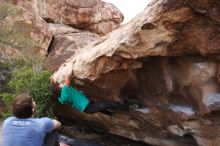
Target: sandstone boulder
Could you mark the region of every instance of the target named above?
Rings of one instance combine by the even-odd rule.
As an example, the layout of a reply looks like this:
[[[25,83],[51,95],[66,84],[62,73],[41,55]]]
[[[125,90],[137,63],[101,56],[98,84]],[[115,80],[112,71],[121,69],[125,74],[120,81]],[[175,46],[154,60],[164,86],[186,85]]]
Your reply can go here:
[[[52,34],[49,30],[47,23],[39,17],[33,14],[28,12],[26,9],[6,3],[1,3],[0,6],[0,45],[1,55],[6,57],[6,59],[8,54],[9,58],[11,56],[15,56],[19,54],[21,55],[23,53],[35,56],[44,55],[46,55],[49,46],[52,38]],[[18,53],[21,52],[22,50],[22,53]]]
[[[10,1],[16,5],[20,5],[25,8],[37,14],[41,17],[49,22],[59,23],[68,25],[81,29],[86,29],[91,31],[100,35],[104,35],[108,33],[117,28],[118,28],[119,24],[123,21],[123,16],[121,12],[113,5],[108,3],[103,2],[100,0],[71,0],[63,1],[65,0],[57,1],[49,0],[45,1],[45,0],[30,1],[24,0],[26,1],[20,0]]]
[[[120,24],[123,20],[123,16],[122,14],[113,4],[109,3],[103,2],[101,9],[96,13],[95,13],[93,18],[92,19],[92,24],[86,29],[92,32],[94,32],[100,35],[104,35],[118,28]]]
[[[212,119],[206,117],[212,117],[212,112],[217,112],[220,108],[220,92],[218,87],[219,83],[216,79],[216,75],[218,67],[218,63],[205,57],[196,55],[188,55],[190,56],[172,57],[152,57],[142,60],[143,67],[132,71],[131,76],[122,71],[114,71],[101,76],[99,79],[89,83],[85,81],[83,86],[76,86],[76,81],[74,86],[78,87],[86,93],[90,100],[117,100],[111,97],[116,95],[115,91],[119,92],[118,96],[129,106],[137,105],[137,107],[132,107],[127,111],[113,111],[113,116],[106,115],[101,113],[90,115],[79,113],[69,106],[57,104],[56,108],[56,114],[72,121],[83,120],[89,123],[93,121],[96,125],[100,125],[109,133],[140,141],[153,145],[168,145],[192,145],[209,146],[207,143],[213,144],[218,142],[219,136],[215,134],[219,130],[218,118],[215,116],[212,123],[208,126],[203,120],[208,121]],[[182,129],[177,125],[181,124],[185,125],[185,122],[190,124],[190,126],[186,126]],[[118,85],[124,85],[120,89]],[[116,85],[117,90],[113,90]],[[208,129],[209,126],[213,128]]]
[[[54,38],[51,46],[49,51],[48,62],[48,68],[52,71],[56,71],[62,63],[63,63],[67,60],[73,55],[74,55],[76,51],[78,51],[91,42],[96,40],[100,37],[97,35],[87,31],[82,31],[65,25],[57,24],[49,24],[50,29],[53,33],[54,34]]]
[[[219,2],[212,0],[188,0],[184,1],[172,0],[155,0],[150,3],[146,9],[130,22],[85,47],[67,60],[53,75],[54,82],[58,82],[65,76],[69,74],[73,74],[75,79],[79,80],[84,84],[74,84],[86,93],[90,100],[112,100],[117,101],[121,100],[131,108],[126,111],[111,111],[113,116],[100,113],[89,115],[77,112],[69,106],[57,104],[56,108],[56,114],[74,122],[78,119],[101,126],[106,132],[153,145],[164,146],[182,146],[187,145],[198,146],[215,146],[219,145],[219,135],[215,133],[219,130],[219,119],[216,115],[219,111],[220,107],[219,72],[219,23],[218,21],[219,15],[218,11],[220,7]]]

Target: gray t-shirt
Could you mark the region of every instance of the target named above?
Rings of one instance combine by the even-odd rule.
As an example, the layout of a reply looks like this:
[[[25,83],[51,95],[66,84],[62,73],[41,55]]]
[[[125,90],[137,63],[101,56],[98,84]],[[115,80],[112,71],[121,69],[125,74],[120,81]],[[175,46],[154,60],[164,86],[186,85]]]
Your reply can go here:
[[[3,135],[2,144],[4,146],[42,146],[44,142],[45,135],[48,133],[52,132],[54,129],[54,124],[52,119],[48,118],[31,118],[21,119],[14,117],[10,117],[6,119],[3,124],[3,128],[2,137]]]

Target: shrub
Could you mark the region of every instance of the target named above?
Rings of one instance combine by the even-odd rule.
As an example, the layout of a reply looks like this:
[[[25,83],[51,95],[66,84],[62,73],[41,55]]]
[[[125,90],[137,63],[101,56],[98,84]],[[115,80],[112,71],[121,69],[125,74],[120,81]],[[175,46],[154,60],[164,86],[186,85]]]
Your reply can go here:
[[[36,66],[34,67],[30,67],[26,66],[16,70],[12,72],[12,78],[8,84],[9,88],[9,92],[5,93],[2,94],[3,100],[6,104],[8,108],[8,112],[3,115],[6,116],[11,115],[11,104],[14,98],[18,95],[23,92],[26,92],[30,94],[36,102],[37,106],[36,116],[38,117],[43,116],[49,116],[49,117],[53,116],[52,108],[51,103],[50,96],[51,98],[50,83],[50,79],[51,73],[48,71],[44,70],[40,67]]]

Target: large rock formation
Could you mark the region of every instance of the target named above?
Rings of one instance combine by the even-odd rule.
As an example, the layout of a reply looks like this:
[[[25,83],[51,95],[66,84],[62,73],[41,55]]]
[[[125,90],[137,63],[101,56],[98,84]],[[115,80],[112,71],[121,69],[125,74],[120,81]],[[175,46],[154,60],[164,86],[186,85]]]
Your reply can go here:
[[[113,5],[109,3],[103,2],[100,0],[62,0],[58,1],[50,0],[37,0],[33,1],[23,0],[11,0],[12,4],[20,5],[25,8],[37,14],[44,19],[50,22],[59,23],[69,25],[78,28],[82,29],[86,29],[101,35],[104,35],[108,33],[117,28],[118,28],[119,24],[123,21],[123,16],[121,12]]]
[[[49,51],[48,64],[48,68],[52,71],[56,71],[62,63],[63,63],[71,57],[76,51],[81,49],[85,46],[91,42],[96,40],[99,38],[98,35],[92,33],[87,31],[83,31],[78,29],[75,29],[71,27],[65,25],[57,24],[49,24],[50,30],[53,32],[54,36],[53,42],[51,46]]]
[[[155,0],[150,3],[146,9],[130,22],[78,51],[61,66],[58,71],[54,73],[53,78],[55,82],[60,81],[65,76],[69,74],[74,74],[75,78],[81,81],[79,87],[93,100],[123,100],[125,104],[139,107],[128,111],[112,111],[114,116],[111,116],[100,113],[89,115],[77,112],[72,108],[68,106],[57,105],[56,110],[56,114],[72,121],[83,120],[88,123],[92,123],[100,126],[110,133],[154,145],[162,146],[187,146],[191,145],[210,146],[219,146],[219,136],[218,132],[220,124],[217,114],[220,107],[219,74],[219,48],[220,44],[219,39],[220,35],[219,30],[220,6],[219,2],[212,0]]]
[[[52,34],[49,30],[47,23],[39,17],[33,14],[28,12],[26,9],[6,3],[2,2],[1,4],[0,2],[0,53],[1,58],[7,59],[13,57],[17,55],[22,51],[22,52],[33,56],[46,55],[49,46],[52,38]]]

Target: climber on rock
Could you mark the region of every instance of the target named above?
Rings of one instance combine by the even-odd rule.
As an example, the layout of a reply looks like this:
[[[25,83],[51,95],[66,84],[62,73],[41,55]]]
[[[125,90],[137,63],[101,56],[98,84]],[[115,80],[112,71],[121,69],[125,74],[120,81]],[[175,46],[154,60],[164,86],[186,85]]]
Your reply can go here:
[[[60,86],[58,87],[62,88],[60,97],[58,99],[61,104],[65,104],[66,103],[71,105],[72,107],[81,112],[84,112],[88,114],[92,114],[98,112],[104,112],[108,109],[127,109],[127,107],[125,105],[118,102],[108,101],[101,101],[95,102],[91,101],[81,92],[75,89],[70,85],[71,81],[71,77],[69,76],[68,75],[65,79],[65,80],[64,84],[60,84]]]

